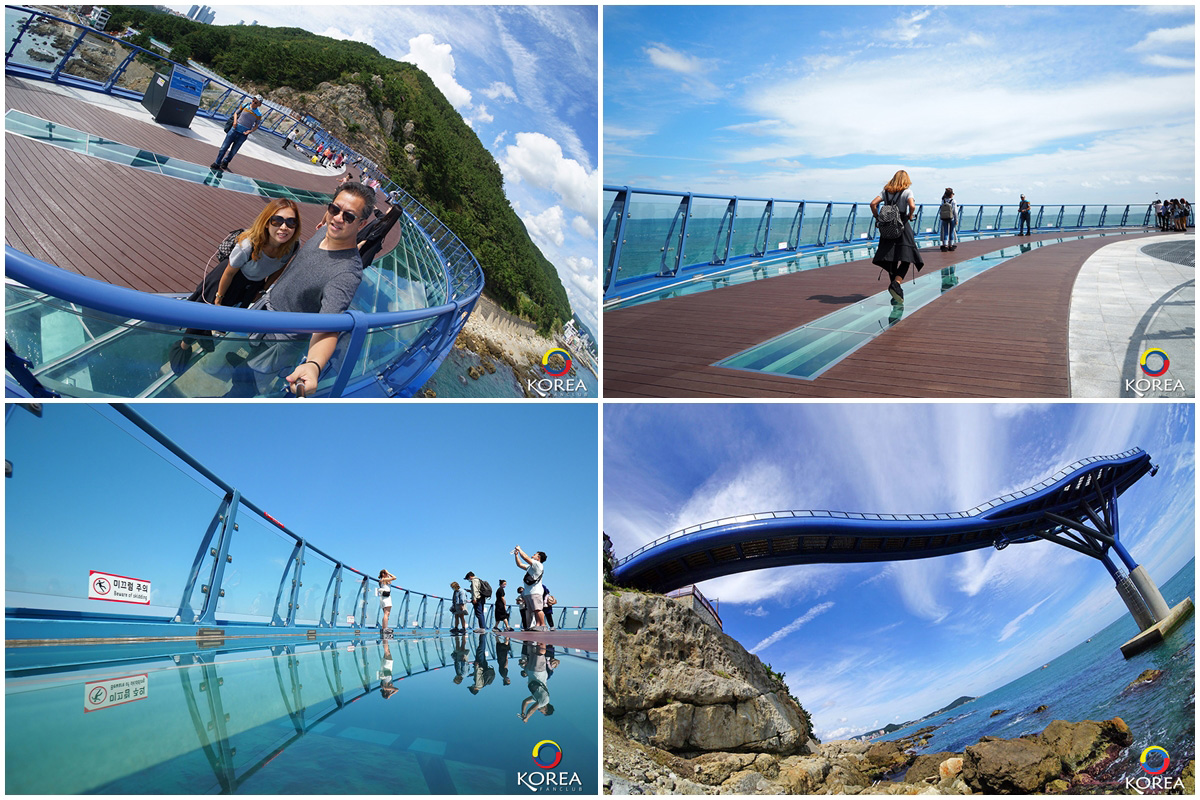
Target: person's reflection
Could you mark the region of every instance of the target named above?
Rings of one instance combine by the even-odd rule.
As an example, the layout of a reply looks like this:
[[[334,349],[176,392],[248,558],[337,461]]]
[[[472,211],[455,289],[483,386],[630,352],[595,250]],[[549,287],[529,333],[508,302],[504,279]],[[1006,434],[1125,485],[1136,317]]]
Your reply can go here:
[[[495,675],[495,669],[488,664],[487,658],[485,634],[479,634],[475,652],[474,671],[474,684],[468,688],[472,694],[478,694],[480,690],[494,681]]]
[[[1031,251],[1033,247],[1033,242],[1020,242],[1019,245],[1019,249],[1022,254],[1027,253]]]
[[[378,675],[380,682],[380,693],[384,700],[388,699],[399,690],[392,685],[393,677],[393,660],[390,648],[390,640],[385,638],[383,641],[383,660]]]
[[[903,317],[904,307],[903,301],[892,298],[891,301],[892,309],[888,318],[888,325],[889,327],[897,323]]]
[[[957,275],[955,266],[950,266],[941,269],[941,292],[945,292],[958,285],[959,279]]]
[[[502,679],[503,685],[511,685],[511,680],[508,673],[508,661],[510,654],[511,646],[508,637],[498,637],[496,649],[497,653],[497,667]]]
[[[220,186],[224,176],[223,172],[209,170],[208,174],[203,181],[203,185],[211,186],[215,188]]]
[[[526,642],[524,648],[524,655],[522,659],[523,672],[526,676],[530,696],[522,702],[521,710],[518,715],[526,724],[536,711],[550,717],[555,710],[549,701],[548,681],[550,676],[559,663],[553,656],[553,647],[537,642]]]
[[[453,681],[456,684],[461,684],[469,671],[468,657],[470,654],[465,635],[460,633],[454,636],[454,648],[452,655],[454,664],[455,674]]]

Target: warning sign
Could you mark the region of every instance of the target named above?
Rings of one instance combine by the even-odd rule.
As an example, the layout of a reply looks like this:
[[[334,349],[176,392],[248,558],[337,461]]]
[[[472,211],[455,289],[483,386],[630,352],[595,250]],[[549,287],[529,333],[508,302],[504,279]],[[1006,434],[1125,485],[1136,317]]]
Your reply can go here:
[[[146,698],[148,694],[148,674],[141,674],[92,682],[85,684],[85,712],[100,710]]]
[[[91,570],[89,574],[89,599],[93,599],[140,604],[150,604],[150,582]]]

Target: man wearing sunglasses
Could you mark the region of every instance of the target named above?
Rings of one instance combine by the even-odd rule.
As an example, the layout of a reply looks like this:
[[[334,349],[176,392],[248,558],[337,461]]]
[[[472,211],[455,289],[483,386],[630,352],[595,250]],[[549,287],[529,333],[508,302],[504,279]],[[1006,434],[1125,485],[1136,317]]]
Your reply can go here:
[[[268,310],[305,313],[342,313],[349,307],[361,281],[363,267],[356,244],[357,234],[374,209],[375,190],[356,182],[349,182],[339,187],[332,203],[328,204],[324,218],[323,235],[315,235],[302,246],[289,267],[271,288],[264,307]],[[305,360],[285,377],[292,393],[310,393],[316,389],[320,374],[334,354],[338,339],[337,332],[318,332],[310,335]],[[259,392],[264,394],[282,367],[296,364],[297,350],[282,344],[252,359],[247,364],[260,373]],[[303,334],[279,334],[267,336],[294,340],[303,338]]]

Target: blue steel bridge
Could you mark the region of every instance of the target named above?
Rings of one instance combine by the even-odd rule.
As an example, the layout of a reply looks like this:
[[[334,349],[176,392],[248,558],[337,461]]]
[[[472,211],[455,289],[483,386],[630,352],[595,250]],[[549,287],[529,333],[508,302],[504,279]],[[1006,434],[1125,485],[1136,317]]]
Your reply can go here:
[[[881,514],[817,510],[793,510],[746,514],[707,522],[679,530],[647,544],[618,561],[612,576],[617,584],[663,593],[705,580],[747,571],[802,564],[879,562],[943,556],[975,550],[1047,541],[1097,559],[1113,578],[1116,589],[1143,633],[1179,617],[1165,602],[1155,584],[1119,540],[1118,497],[1146,475],[1154,476],[1158,469],[1143,450],[1136,448],[1116,455],[1085,458],[1062,469],[1032,487],[1000,497],[966,511],[931,514]]]
[[[336,173],[315,174],[308,158],[324,145],[357,155],[311,118],[267,104],[263,122],[226,173],[208,169],[216,148],[194,132],[157,125],[141,107],[155,73],[168,76],[185,67],[125,41],[41,11],[6,6],[5,153],[6,392],[7,396],[112,398],[155,397],[284,396],[282,383],[247,380],[245,362],[263,334],[337,332],[339,345],[314,394],[319,396],[408,397],[420,389],[446,357],[484,288],[483,272],[475,257],[456,234],[366,157],[358,166],[385,192],[394,192],[404,212],[362,282],[347,312],[340,314],[289,314],[179,302],[199,283],[203,266],[229,230],[246,227],[271,197],[297,201],[306,239],[323,213],[336,181]],[[246,92],[208,75],[194,116],[201,126],[214,128],[246,101]],[[170,368],[168,356],[185,329],[218,333],[196,336],[192,360],[182,372]],[[293,128],[299,134],[295,149],[285,152],[280,146]],[[130,213],[138,198],[154,198],[154,203]],[[54,175],[53,191],[45,191],[45,175]]]

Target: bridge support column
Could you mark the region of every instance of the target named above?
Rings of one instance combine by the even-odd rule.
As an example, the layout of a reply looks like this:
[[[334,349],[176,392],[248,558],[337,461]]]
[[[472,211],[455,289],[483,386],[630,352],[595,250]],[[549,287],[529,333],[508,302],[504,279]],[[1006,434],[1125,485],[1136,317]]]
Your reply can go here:
[[[1170,610],[1158,588],[1143,567],[1139,565],[1129,573],[1129,577],[1153,614],[1155,623],[1169,616]]]
[[[1151,610],[1135,584],[1130,577],[1124,577],[1116,585],[1116,590],[1126,605],[1140,631],[1144,631],[1151,627],[1158,621]]]

